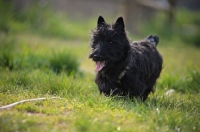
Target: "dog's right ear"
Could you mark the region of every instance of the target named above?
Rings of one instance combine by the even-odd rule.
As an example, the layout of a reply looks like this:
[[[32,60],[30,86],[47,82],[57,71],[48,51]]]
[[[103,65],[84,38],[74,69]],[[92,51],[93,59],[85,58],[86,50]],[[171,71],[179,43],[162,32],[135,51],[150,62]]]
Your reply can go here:
[[[97,28],[101,27],[105,22],[104,18],[101,16],[99,16],[97,23]]]

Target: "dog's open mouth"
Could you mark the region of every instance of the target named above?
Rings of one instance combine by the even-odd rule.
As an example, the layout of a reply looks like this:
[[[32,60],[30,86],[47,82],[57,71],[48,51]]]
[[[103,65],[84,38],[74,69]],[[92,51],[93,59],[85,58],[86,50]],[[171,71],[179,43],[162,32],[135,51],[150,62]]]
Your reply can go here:
[[[97,61],[96,64],[96,71],[100,71],[105,65],[105,61]]]

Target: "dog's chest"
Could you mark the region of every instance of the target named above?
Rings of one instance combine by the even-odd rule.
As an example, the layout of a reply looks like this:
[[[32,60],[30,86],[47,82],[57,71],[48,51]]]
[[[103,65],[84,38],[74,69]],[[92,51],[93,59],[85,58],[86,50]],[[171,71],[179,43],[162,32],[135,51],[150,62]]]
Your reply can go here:
[[[121,81],[123,77],[124,77],[126,73],[130,68],[129,66],[126,66],[124,69],[119,71],[114,74],[115,75],[105,73],[105,71],[102,71],[98,74],[102,75],[100,76],[110,82],[115,83],[119,85],[121,85]]]

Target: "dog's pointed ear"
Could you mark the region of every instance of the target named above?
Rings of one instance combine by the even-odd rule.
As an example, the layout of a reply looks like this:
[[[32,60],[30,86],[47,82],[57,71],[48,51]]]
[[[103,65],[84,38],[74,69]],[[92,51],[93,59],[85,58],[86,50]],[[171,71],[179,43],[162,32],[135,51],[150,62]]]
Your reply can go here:
[[[124,21],[122,17],[119,17],[116,21],[115,25],[117,25],[115,26],[123,29],[125,28]]]
[[[104,18],[101,16],[99,16],[97,23],[97,28],[101,27],[105,22]]]

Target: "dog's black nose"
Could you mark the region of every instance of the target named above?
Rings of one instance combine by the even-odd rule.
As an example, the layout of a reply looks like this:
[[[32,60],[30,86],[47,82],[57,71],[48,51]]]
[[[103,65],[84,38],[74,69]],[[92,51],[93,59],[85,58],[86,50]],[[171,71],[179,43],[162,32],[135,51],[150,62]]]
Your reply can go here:
[[[97,59],[96,60],[102,59],[102,56],[98,54],[96,56],[96,53],[93,57],[93,59]]]

